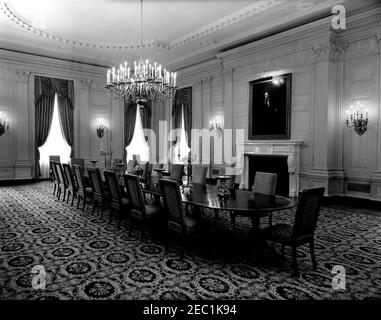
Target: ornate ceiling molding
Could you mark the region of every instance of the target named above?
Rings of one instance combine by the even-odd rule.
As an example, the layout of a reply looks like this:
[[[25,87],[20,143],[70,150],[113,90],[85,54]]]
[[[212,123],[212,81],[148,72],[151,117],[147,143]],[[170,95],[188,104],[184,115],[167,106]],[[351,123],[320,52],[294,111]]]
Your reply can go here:
[[[14,24],[18,26],[23,29],[43,38],[52,40],[56,41],[60,43],[67,44],[74,46],[93,49],[97,49],[115,51],[123,51],[140,49],[140,44],[123,45],[111,44],[100,44],[87,42],[85,41],[69,39],[56,35],[52,33],[33,26],[25,21],[16,14],[10,7],[5,0],[0,0],[0,9],[3,14]],[[154,39],[154,40],[143,41],[143,48],[156,48],[168,50],[170,48],[169,44],[165,42],[160,40]]]
[[[256,3],[225,17],[184,36],[170,43],[170,48],[173,49],[179,47],[222,29],[226,28],[232,25],[242,21],[260,12],[286,2],[286,0],[270,0],[259,4]]]
[[[286,2],[286,0],[270,0],[257,3],[254,4],[227,16],[175,40],[170,43],[158,39],[148,40],[143,42],[143,48],[156,48],[164,50],[172,50],[182,46],[235,24],[239,23],[258,13]],[[23,29],[43,38],[48,39],[72,46],[93,49],[116,51],[127,51],[140,49],[140,44],[130,44],[126,45],[116,44],[106,44],[92,43],[80,40],[70,39],[63,37],[37,27],[34,27],[17,14],[5,0],[0,0],[0,10],[12,23]],[[217,45],[217,40],[206,40],[199,42],[201,46]]]

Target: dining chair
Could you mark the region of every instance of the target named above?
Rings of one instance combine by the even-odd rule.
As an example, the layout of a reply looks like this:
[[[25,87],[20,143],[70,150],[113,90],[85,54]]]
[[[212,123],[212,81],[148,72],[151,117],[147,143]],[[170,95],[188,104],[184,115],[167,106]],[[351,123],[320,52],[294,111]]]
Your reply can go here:
[[[87,199],[89,198],[91,199],[92,198],[93,190],[90,186],[86,186],[84,176],[84,170],[78,165],[73,165],[74,173],[78,186],[77,197],[77,207],[78,209],[80,204],[81,198],[83,201],[83,205],[82,209],[84,212],[86,204],[88,203]]]
[[[72,169],[69,164],[63,164],[63,168],[67,178],[68,182],[68,189],[67,187],[68,192],[66,202],[68,204],[70,197],[71,194],[72,196],[71,206],[73,206],[75,196],[76,198],[77,196],[78,188],[76,180],[73,175]]]
[[[60,162],[60,156],[58,155],[49,155],[49,177],[50,175],[53,179],[54,181],[54,176],[53,178],[54,173],[53,170],[54,170],[51,164],[51,161]]]
[[[127,173],[132,174],[134,174],[137,161],[135,160],[129,160],[127,163],[127,169],[126,167]]]
[[[97,168],[87,168],[87,169],[89,176],[90,183],[93,189],[92,202],[93,207],[92,208],[92,213],[94,213],[96,205],[101,207],[101,218],[103,218],[104,208],[105,210],[105,205],[108,204],[109,200],[110,200],[110,196],[103,183],[101,176],[100,170]]]
[[[207,166],[197,165],[193,165],[192,168],[192,181],[193,183],[206,184],[206,179],[208,168]]]
[[[182,240],[180,257],[183,261],[185,239],[188,235],[196,233],[198,230],[199,225],[198,220],[194,218],[187,215],[184,208],[180,191],[180,187],[178,182],[166,179],[160,179],[159,181],[161,193],[162,194],[164,207],[167,213],[167,230],[173,231],[182,235]],[[166,250],[167,248],[167,240],[166,242]]]
[[[172,164],[171,166],[171,170],[169,178],[170,180],[179,181],[179,182],[182,181],[183,174],[184,170],[184,165],[180,164]]]
[[[71,158],[71,161],[70,162],[72,166],[75,165],[79,165],[83,170],[85,166],[85,162],[83,158]]]
[[[252,190],[255,194],[256,193],[267,195],[275,195],[277,179],[277,174],[273,173],[264,172],[260,172],[258,171],[255,175],[254,182]],[[268,215],[269,219],[269,226],[273,225],[272,224],[272,214],[271,211]]]
[[[113,211],[116,211],[119,216],[118,230],[120,226],[123,214],[129,211],[130,204],[128,199],[126,195],[122,195],[121,189],[117,175],[114,171],[104,171],[104,175],[110,194],[110,210],[111,210],[110,214],[109,223],[111,223]]]
[[[55,163],[57,161],[51,160],[50,161],[50,169],[52,173],[52,177],[54,186],[53,191],[53,195],[55,195],[56,191],[58,194],[58,190],[60,186],[60,182],[58,174],[56,170]]]
[[[293,267],[296,274],[299,275],[297,261],[297,248],[302,245],[309,243],[310,253],[314,269],[317,269],[317,264],[314,249],[314,235],[322,200],[326,188],[313,188],[315,189],[304,190],[301,194],[295,216],[293,225],[286,224],[282,223],[276,224],[273,226],[263,229],[261,233],[264,239],[279,243],[282,245],[282,256],[284,256],[284,249],[286,245],[292,248]]]
[[[131,236],[133,220],[135,219],[141,222],[141,239],[143,239],[146,225],[149,221],[159,217],[161,212],[161,208],[153,204],[146,204],[143,194],[141,185],[138,176],[129,174],[124,174],[123,176],[131,208],[130,216],[132,217],[130,225],[129,236]]]
[[[121,169],[118,166],[119,163],[123,163],[123,159],[120,159],[116,158],[115,160],[114,158],[111,169],[113,171],[118,171]]]
[[[66,193],[68,186],[68,185],[65,173],[64,172],[61,163],[57,162],[55,162],[55,166],[60,183],[58,190],[58,194],[57,195],[59,201],[61,196],[62,191],[62,187],[64,189],[63,198],[62,200],[65,201],[66,197]]]

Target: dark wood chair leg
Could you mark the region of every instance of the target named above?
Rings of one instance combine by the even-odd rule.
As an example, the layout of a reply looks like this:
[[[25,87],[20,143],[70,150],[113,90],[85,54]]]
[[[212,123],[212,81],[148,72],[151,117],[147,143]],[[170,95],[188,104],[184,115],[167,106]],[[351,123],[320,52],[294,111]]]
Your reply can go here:
[[[54,184],[53,195],[55,195],[56,190],[57,186],[58,185]]]
[[[215,218],[215,224],[217,224],[218,218],[218,212],[219,214],[218,210],[214,210]]]
[[[80,199],[81,197],[78,193],[77,200],[77,208],[78,210],[80,203]]]
[[[68,191],[66,202],[67,205],[68,203],[68,202],[70,198],[71,193],[72,192]]]
[[[269,218],[269,225],[271,228],[272,224],[272,214],[270,211]]]
[[[76,194],[73,193],[72,197],[71,206],[73,206],[74,202],[74,201]]]
[[[61,189],[62,188],[58,187],[57,195],[57,199],[60,200],[61,193]]]
[[[117,211],[118,217],[119,215],[118,230],[120,230],[122,220],[122,216],[121,211],[122,210]]]
[[[299,274],[297,262],[297,248],[294,244],[294,246],[292,246],[292,252],[293,264],[293,268],[296,276],[299,276]]]
[[[129,236],[130,238],[132,233],[133,219],[130,219],[130,225],[128,237]]]
[[[108,223],[110,224],[112,220],[113,211],[114,211],[111,207],[110,209],[109,222]],[[101,218],[102,220],[103,217],[103,211],[102,209]],[[103,210],[103,206],[102,204],[102,208]]]
[[[62,201],[65,202],[66,198],[66,189],[64,189],[63,197]]]
[[[93,201],[92,213],[93,215],[95,211],[95,207],[96,203],[97,202]]]
[[[83,206],[82,210],[85,211],[86,201],[86,196],[84,196],[83,199]]]
[[[309,244],[311,257],[312,261],[313,267],[316,271],[317,268],[317,263],[315,254],[314,249],[314,240],[311,240]]]

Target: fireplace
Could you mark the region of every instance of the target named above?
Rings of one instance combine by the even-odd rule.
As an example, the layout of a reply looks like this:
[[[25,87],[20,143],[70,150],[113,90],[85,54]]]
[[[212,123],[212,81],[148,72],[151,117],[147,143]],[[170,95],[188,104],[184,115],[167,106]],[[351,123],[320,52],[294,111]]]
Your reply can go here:
[[[278,174],[278,179],[281,179],[280,193],[287,195],[286,187],[282,185],[287,181],[284,177],[286,168],[288,175],[288,196],[291,197],[297,197],[299,193],[300,152],[300,147],[303,142],[302,141],[288,140],[261,140],[259,141],[247,141],[237,144],[237,161],[241,169],[240,188],[243,189],[251,189],[254,177],[253,173],[249,171],[250,163],[250,158],[254,156],[265,156],[269,157],[269,161],[282,161],[284,164],[273,164],[274,168],[280,165],[282,167],[281,178]],[[261,171],[269,171],[271,168],[262,167]],[[286,167],[283,161],[286,161],[287,165],[287,170]],[[281,157],[281,159],[276,159],[276,157]],[[270,160],[271,156],[275,159]],[[263,165],[267,165],[265,162]]]
[[[287,197],[289,196],[289,177],[287,160],[287,156],[279,155],[249,155],[249,188],[251,188],[254,182],[255,173],[258,171],[263,172],[269,172],[277,174],[276,194]]]

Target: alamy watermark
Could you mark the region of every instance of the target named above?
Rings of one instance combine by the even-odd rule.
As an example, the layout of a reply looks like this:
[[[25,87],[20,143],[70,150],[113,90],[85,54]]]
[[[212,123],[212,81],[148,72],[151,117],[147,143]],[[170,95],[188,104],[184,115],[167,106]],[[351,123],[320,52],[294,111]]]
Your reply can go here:
[[[44,290],[46,289],[46,285],[47,279],[46,271],[43,265],[37,265],[33,267],[31,271],[32,274],[36,274],[32,279],[32,288],[35,290],[40,290],[38,289]]]
[[[342,29],[342,30],[346,29],[346,10],[344,6],[342,5],[337,5],[333,6],[331,11],[334,16],[331,23],[332,27],[334,30],[338,30]]]
[[[332,289],[335,290],[346,290],[346,274],[345,269],[343,266],[339,265],[334,265],[336,266],[333,266],[331,273],[333,276],[331,284],[332,284]]]

